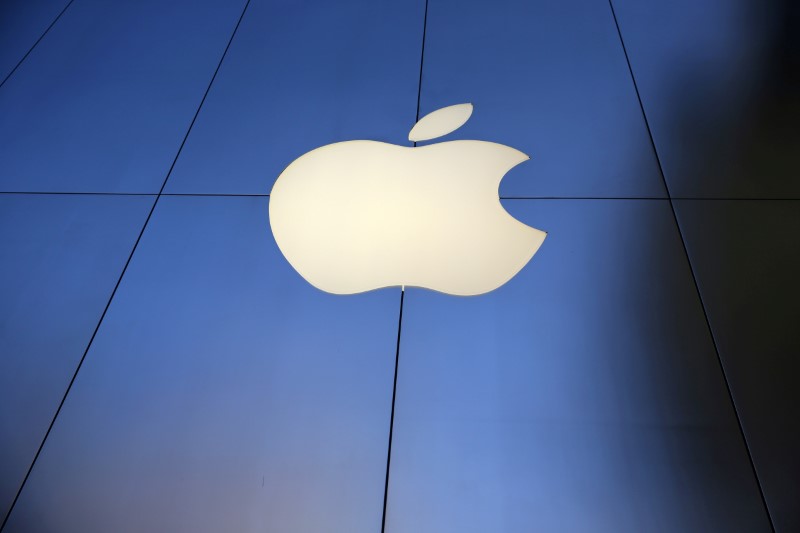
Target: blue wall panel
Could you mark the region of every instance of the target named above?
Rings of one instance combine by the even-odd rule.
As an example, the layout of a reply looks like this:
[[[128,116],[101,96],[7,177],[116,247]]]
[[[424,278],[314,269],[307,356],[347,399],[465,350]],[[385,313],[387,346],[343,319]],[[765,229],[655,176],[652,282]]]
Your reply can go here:
[[[7,531],[272,531],[325,531],[376,532],[380,526],[400,290],[386,290],[348,298],[330,296],[308,285],[285,263],[268,231],[266,198],[191,198],[162,198],[61,414],[8,524]]]
[[[472,101],[476,108],[472,119],[452,137],[497,141],[513,146],[532,157],[500,185],[502,196],[547,196],[610,197],[664,196],[664,190],[610,10],[605,2],[590,0],[551,2],[432,0],[429,7],[421,101],[422,114],[450,104]]]
[[[176,154],[242,10],[243,2],[229,2],[224,0],[163,2],[159,1],[115,2],[80,0],[71,6],[0,91],[0,158],[3,162],[0,191],[158,192]]]
[[[32,195],[0,194],[0,516],[4,517],[10,507],[80,359],[88,344],[152,204],[152,197],[117,196]]]
[[[325,144],[354,139],[369,139],[408,145],[407,135],[415,120],[424,9],[423,1],[410,2],[350,0],[346,2],[255,2],[251,5],[211,92],[181,155],[166,190],[173,193],[233,193],[266,194],[286,166],[303,153]]]

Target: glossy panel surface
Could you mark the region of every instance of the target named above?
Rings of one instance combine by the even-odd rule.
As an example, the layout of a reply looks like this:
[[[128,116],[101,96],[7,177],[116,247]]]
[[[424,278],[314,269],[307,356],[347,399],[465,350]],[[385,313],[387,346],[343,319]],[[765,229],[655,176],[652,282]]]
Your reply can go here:
[[[97,0],[76,0],[0,91],[0,158],[3,162],[0,191],[25,191],[158,192],[227,43],[243,7],[243,3],[220,0],[162,2],[153,0],[120,3]]]
[[[511,282],[489,295],[463,300],[414,289],[406,293],[401,345],[387,532],[573,531],[577,532],[702,531],[758,532],[770,531],[669,207],[666,201],[523,200],[505,202],[510,212],[524,222],[548,230],[548,239],[532,262]]]
[[[25,55],[67,4],[69,0],[4,0],[0,5],[0,82],[2,82]]]
[[[9,522],[8,531],[287,531],[375,532],[380,526],[399,302],[397,289],[344,298],[324,294],[304,282],[282,258],[267,228],[267,198],[213,198],[162,197],[71,394]]]
[[[412,2],[350,0],[343,2],[253,2],[167,186],[167,192],[233,193],[268,193],[280,173],[295,159],[304,153],[328,143],[357,139],[376,140],[408,146],[407,135],[415,121],[424,7],[422,0]]]
[[[797,505],[800,488],[800,397],[797,386],[800,369],[800,333],[798,329],[798,307],[800,300],[800,240],[800,201],[679,201],[677,210],[712,326],[727,372],[772,515],[779,532],[800,531],[800,510]]]
[[[797,3],[787,0],[682,0],[667,2],[652,0],[613,0],[645,109],[672,194],[678,197],[711,197],[800,198],[800,160],[798,156],[800,140],[798,95],[800,91],[800,40],[797,30]]]
[[[608,3],[591,0],[573,0],[558,2],[482,1],[437,0],[429,3],[421,102],[422,115],[447,105],[471,101],[475,106],[473,117],[451,138],[487,140],[507,144],[531,156],[531,161],[519,167],[500,184],[501,196],[663,196],[664,190]]]
[[[0,522],[9,508],[105,307],[153,201],[150,197],[127,197],[0,194]]]

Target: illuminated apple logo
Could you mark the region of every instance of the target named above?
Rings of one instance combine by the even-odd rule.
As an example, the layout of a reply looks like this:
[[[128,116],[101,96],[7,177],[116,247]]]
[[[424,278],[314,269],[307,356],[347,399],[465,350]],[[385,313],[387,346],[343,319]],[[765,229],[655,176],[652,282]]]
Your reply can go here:
[[[278,178],[270,194],[269,215],[273,235],[284,256],[303,278],[319,289],[333,294],[352,294],[390,286],[416,286],[455,295],[477,295],[496,289],[512,278],[526,265],[545,239],[546,233],[528,226],[510,216],[500,204],[498,190],[501,179],[510,169],[530,158],[509,146],[476,140],[460,140],[418,147],[404,147],[375,141],[357,140],[331,144],[312,150],[292,162]],[[421,141],[440,137],[462,126],[472,114],[472,104],[461,104],[440,109],[422,118],[411,130],[408,140]]]

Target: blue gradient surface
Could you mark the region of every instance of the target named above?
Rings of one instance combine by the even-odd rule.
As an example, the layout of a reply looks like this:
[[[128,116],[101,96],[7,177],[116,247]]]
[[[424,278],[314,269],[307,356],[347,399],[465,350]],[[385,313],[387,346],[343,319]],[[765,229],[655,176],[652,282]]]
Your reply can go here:
[[[400,290],[387,290],[346,298],[325,294],[310,286],[285,263],[267,228],[267,198],[162,198],[67,402],[30,479],[27,494],[17,505],[6,529],[12,531],[37,530],[86,531],[259,531],[371,531],[380,521]]]
[[[80,192],[158,192],[242,10],[243,2],[209,1],[146,1],[111,3],[99,0],[81,0],[71,6],[0,91],[0,157],[4,163],[0,181],[0,191]]]
[[[606,3],[589,0],[572,0],[561,2],[519,2],[514,0],[493,2],[465,2],[440,0],[430,3],[420,108],[423,114],[450,104],[472,101],[476,109],[470,122],[452,136],[456,138],[489,140],[511,145],[529,155],[532,159],[500,185],[501,196],[664,197],[665,193],[611,14]]]
[[[248,531],[373,533],[382,530],[390,426],[393,430],[384,533],[564,531],[586,532],[711,531],[792,533],[798,529],[798,330],[795,326],[800,249],[797,245],[797,41],[790,2],[645,2],[397,1],[177,0],[168,2],[75,0],[43,36],[66,2],[0,2],[0,71],[18,67],[0,89],[0,513],[3,532]],[[486,297],[456,298],[416,289],[385,290],[347,297],[333,297],[308,285],[280,255],[268,227],[269,190],[284,167],[309,149],[352,138],[404,144],[417,114],[469,100],[476,112],[465,126],[444,139],[474,138],[507,144],[533,157],[509,173],[500,188],[506,210],[526,224],[549,231],[545,245],[516,279]],[[393,381],[401,325],[394,426],[391,422]]]
[[[116,197],[45,195],[0,195],[0,303],[0,471],[0,515],[5,516],[92,335],[148,212],[152,199],[145,197]]]
[[[3,4],[3,10],[4,16],[0,18],[0,82],[6,79],[34,45],[39,38],[67,5],[70,0],[6,0]]]
[[[408,145],[407,136],[415,120],[424,8],[424,1],[408,2],[349,0],[345,2],[253,2],[221,71],[219,82],[213,87],[166,189],[170,193],[215,193],[268,194],[276,178],[294,159],[319,146],[350,139],[367,139]]]

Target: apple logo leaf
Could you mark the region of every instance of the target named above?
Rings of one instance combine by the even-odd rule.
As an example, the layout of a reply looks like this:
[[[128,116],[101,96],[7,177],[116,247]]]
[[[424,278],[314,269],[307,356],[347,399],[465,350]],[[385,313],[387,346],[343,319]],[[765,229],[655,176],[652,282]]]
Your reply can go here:
[[[448,106],[434,111],[426,115],[415,124],[409,133],[409,140],[413,142],[424,141],[440,137],[453,132],[467,122],[473,111],[473,105],[469,103]]]

